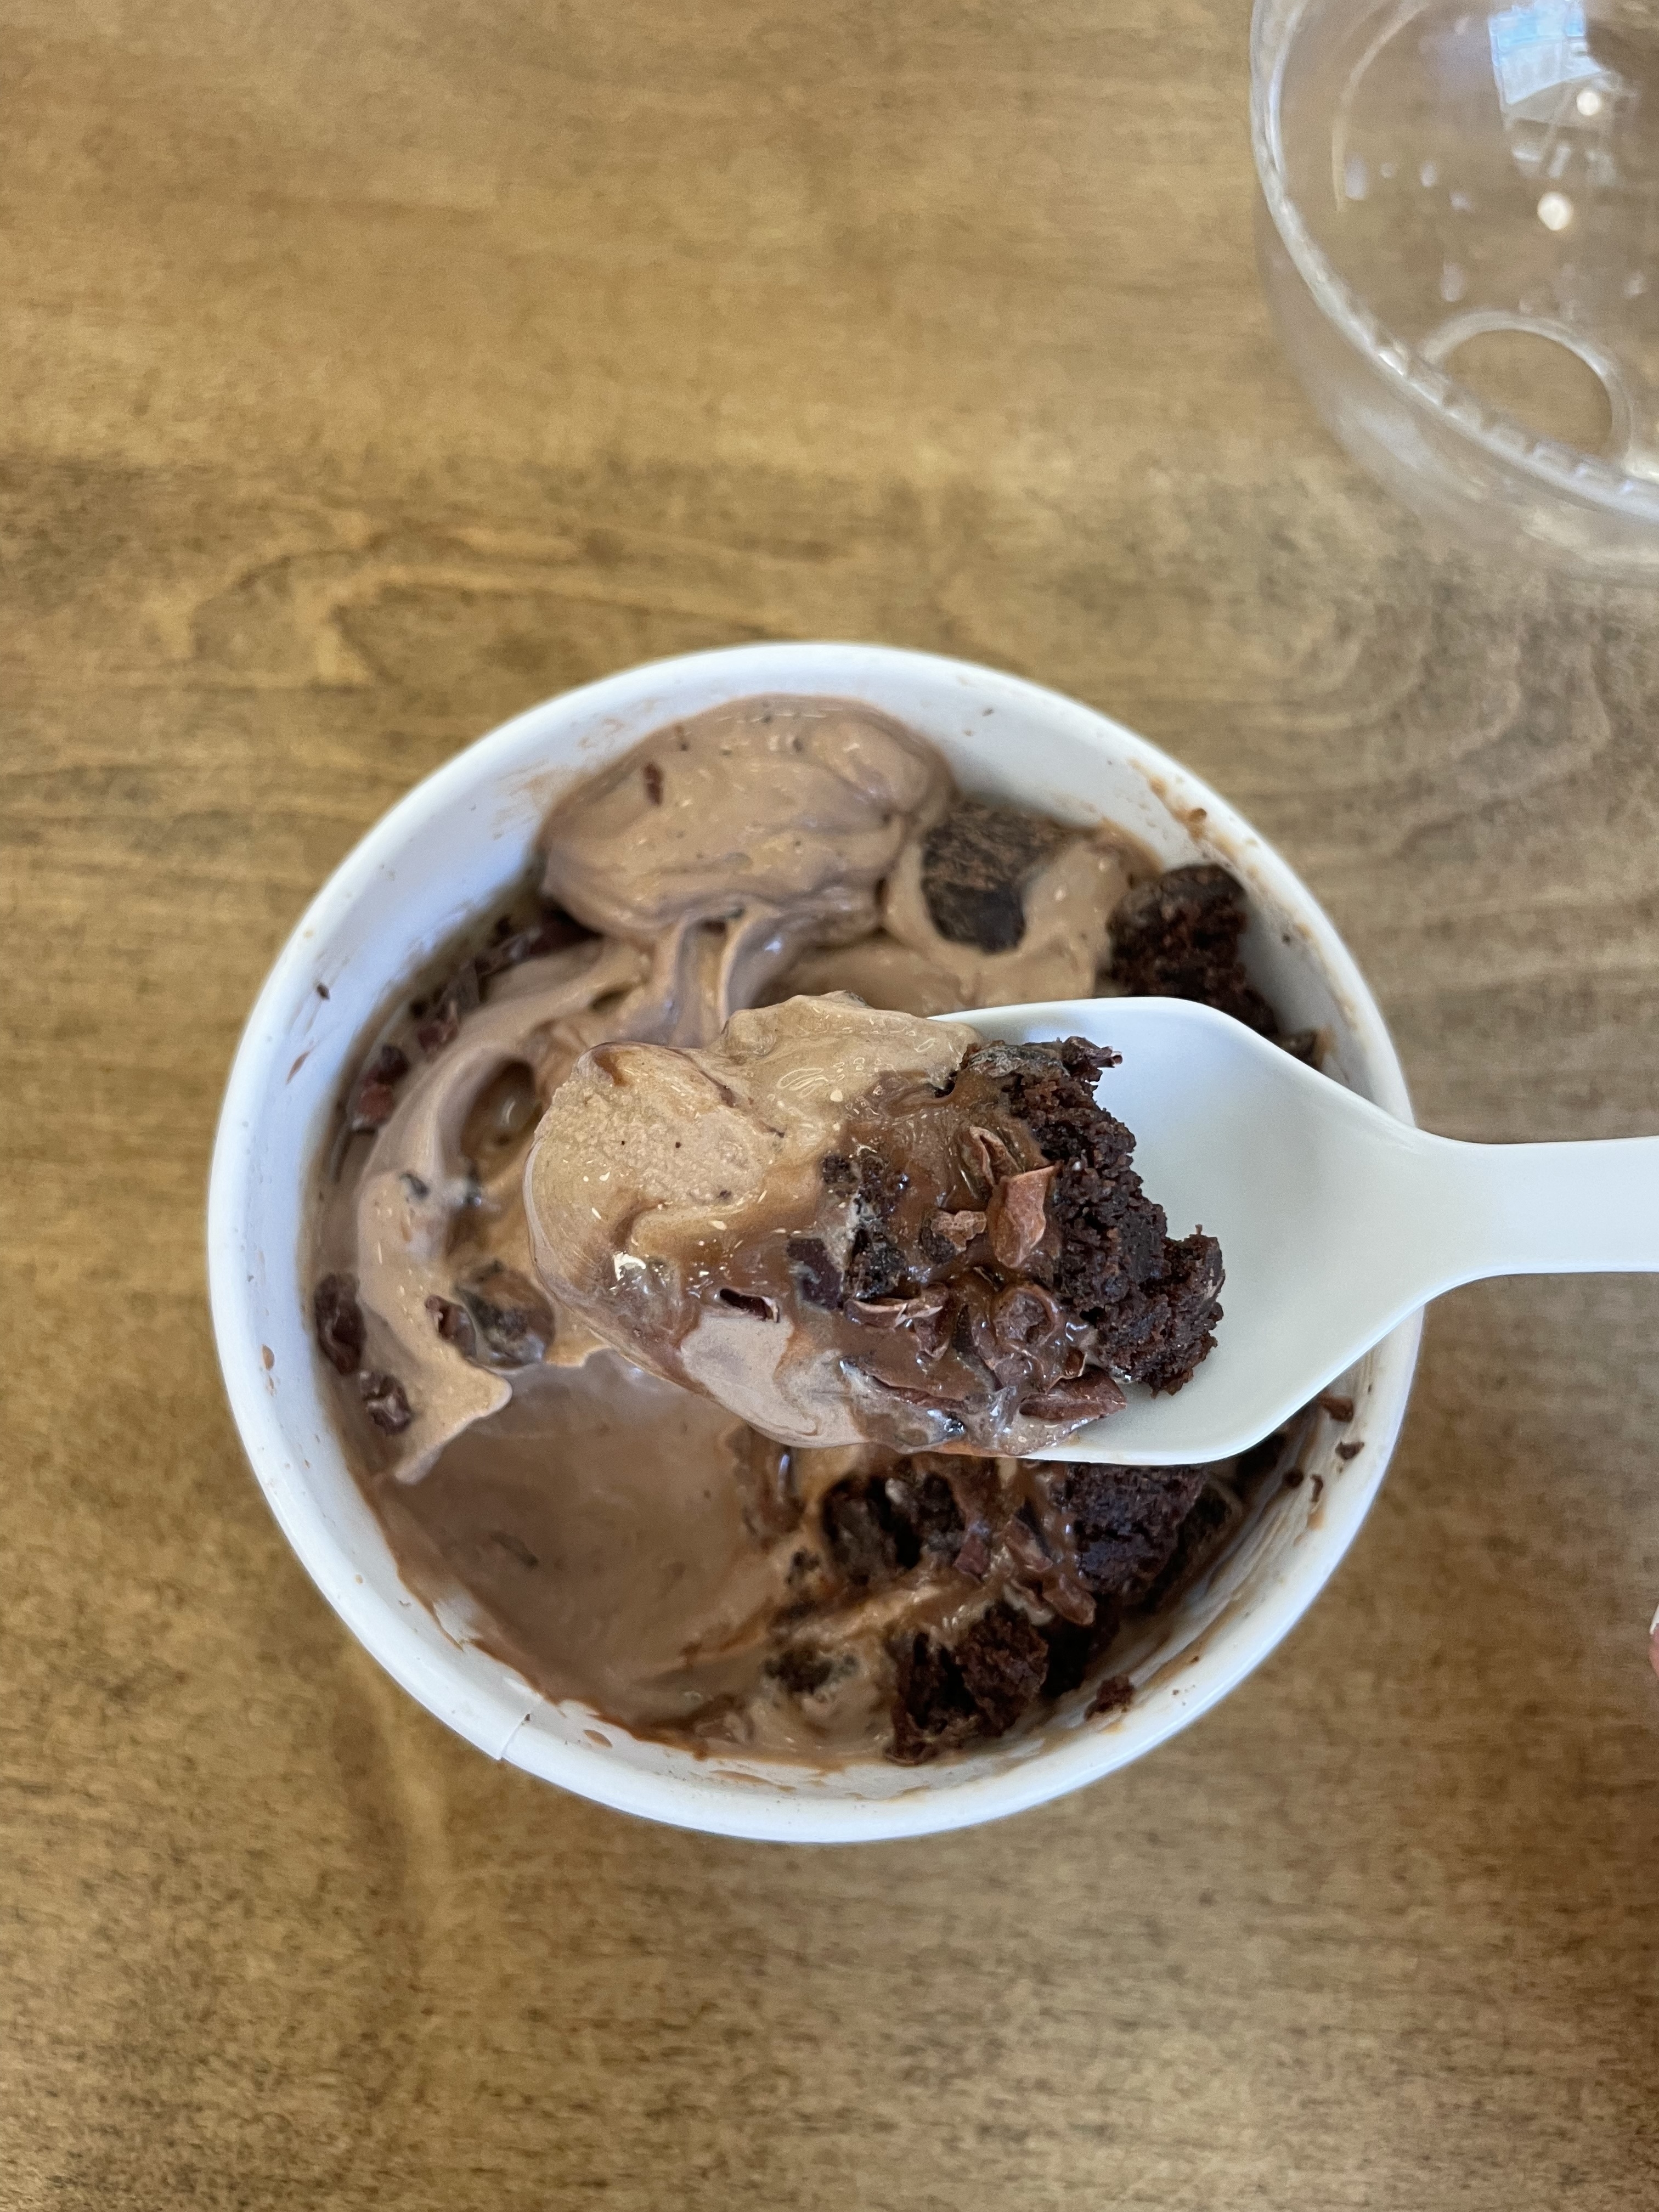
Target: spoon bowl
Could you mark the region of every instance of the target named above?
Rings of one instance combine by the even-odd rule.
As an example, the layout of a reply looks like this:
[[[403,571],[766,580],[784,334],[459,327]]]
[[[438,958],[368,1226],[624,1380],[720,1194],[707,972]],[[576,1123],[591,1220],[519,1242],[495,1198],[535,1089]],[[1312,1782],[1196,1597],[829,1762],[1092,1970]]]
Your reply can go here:
[[[1133,1465],[1198,1464],[1231,1457],[1271,1434],[1407,1316],[1453,1286],[1497,1274],[1659,1270],[1659,1137],[1559,1144],[1489,1146],[1448,1139],[1407,1125],[1224,1014],[1182,999],[1085,999],[954,1015],[988,1038],[1014,1043],[1080,1035],[1122,1055],[1101,1079],[1098,1100],[1136,1135],[1135,1166],[1177,1236],[1199,1226],[1219,1240],[1226,1273],[1216,1347],[1178,1393],[1157,1396],[1130,1385],[1127,1407],[1046,1449],[1040,1457]]]

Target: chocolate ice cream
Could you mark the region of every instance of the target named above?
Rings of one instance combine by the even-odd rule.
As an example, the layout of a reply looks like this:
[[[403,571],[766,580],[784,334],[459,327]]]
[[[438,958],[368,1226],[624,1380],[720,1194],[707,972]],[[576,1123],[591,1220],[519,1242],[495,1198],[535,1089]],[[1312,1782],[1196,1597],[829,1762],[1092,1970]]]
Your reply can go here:
[[[1102,1712],[1122,1701],[1109,1657],[1121,1620],[1163,1601],[1236,1522],[1252,1468],[1104,1470],[1018,1457],[1103,1407],[1127,1377],[1173,1387],[1201,1353],[1214,1318],[1220,1260],[1207,1237],[1174,1238],[1133,1176],[1128,1135],[1094,1101],[1101,1058],[1088,1047],[987,1048],[962,1026],[909,1015],[1148,984],[1114,966],[1120,936],[1136,960],[1182,963],[1197,928],[1135,906],[1157,865],[1108,825],[1079,829],[960,793],[928,746],[884,715],[845,701],[755,698],[668,726],[571,790],[548,817],[539,886],[465,942],[365,1046],[318,1189],[313,1317],[350,1452],[412,1585],[544,1690],[643,1735],[820,1760],[945,1755],[1085,1686]],[[1249,1000],[1234,928],[1212,964],[1247,1020]],[[836,1361],[856,1371],[855,1397],[823,1387]]]

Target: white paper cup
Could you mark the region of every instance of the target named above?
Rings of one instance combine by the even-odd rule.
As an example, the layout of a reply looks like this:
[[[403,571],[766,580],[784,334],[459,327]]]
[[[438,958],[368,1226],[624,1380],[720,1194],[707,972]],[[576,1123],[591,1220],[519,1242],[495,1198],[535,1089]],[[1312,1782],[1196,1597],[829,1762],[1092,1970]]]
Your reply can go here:
[[[1214,858],[1248,884],[1255,913],[1244,947],[1252,974],[1291,1026],[1326,1030],[1333,1073],[1404,1121],[1412,1118],[1402,1073],[1374,1000],[1329,921],[1281,859],[1217,795],[1166,757],[1102,714],[1039,687],[986,669],[914,652],[843,644],[787,644],[713,651],[634,669],[537,707],[480,740],[416,787],[365,837],[319,894],[273,968],[239,1045],[216,1142],[207,1223],[212,1313],[230,1403],[250,1460],[279,1523],[318,1587],[369,1652],[427,1708],[488,1754],[613,1808],[711,1832],[799,1842],[874,1839],[955,1828],[1009,1814],[1096,1780],[1146,1753],[1206,1711],[1262,1660],[1307,1607],[1352,1540],[1385,1471],[1411,1388],[1420,1319],[1404,1323],[1345,1381],[1357,1414],[1346,1430],[1323,1421],[1304,1483],[1258,1497],[1229,1548],[1169,1612],[1141,1626],[1121,1666],[1137,1686],[1128,1711],[1091,1722],[1074,1697],[1040,1729],[921,1769],[877,1762],[827,1771],[645,1743],[574,1702],[553,1705],[467,1639],[463,1608],[444,1623],[404,1588],[380,1528],[351,1476],[331,1418],[327,1372],[312,1341],[301,1198],[368,1023],[458,930],[525,882],[536,829],[558,792],[666,720],[759,691],[852,696],[893,714],[939,746],[964,787],[1076,821],[1120,823],[1170,865]],[[1339,1459],[1338,1439],[1364,1449]]]

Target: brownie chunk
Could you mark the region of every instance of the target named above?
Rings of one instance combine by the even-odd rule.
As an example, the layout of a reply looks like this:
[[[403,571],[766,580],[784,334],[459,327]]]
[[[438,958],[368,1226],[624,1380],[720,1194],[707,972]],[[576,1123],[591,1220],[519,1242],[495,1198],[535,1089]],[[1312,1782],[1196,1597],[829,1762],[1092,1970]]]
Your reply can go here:
[[[1006,1064],[1008,1092],[1012,1109],[1026,1121],[1046,1158],[1060,1166],[1048,1192],[1048,1216],[1060,1233],[1058,1259],[1032,1263],[1032,1273],[1065,1304],[1100,1330],[1105,1364],[1114,1372],[1164,1392],[1180,1389],[1213,1345],[1223,1271],[1218,1243],[1200,1231],[1183,1239],[1169,1239],[1164,1210],[1146,1196],[1131,1163],[1134,1138],[1124,1125],[1095,1103],[1095,1085],[1116,1056],[1079,1038],[1053,1045],[993,1048]]]
[[[915,1567],[925,1557],[933,1563],[954,1559],[966,1534],[966,1524],[950,1480],[938,1472],[921,1472],[911,1461],[895,1458],[891,1471],[846,1479],[826,1493],[820,1508],[826,1547],[836,1570],[845,1582],[857,1588],[878,1587]]]
[[[837,1485],[824,1496],[820,1510],[830,1558],[842,1580],[858,1589],[881,1586],[916,1564],[921,1547],[908,1522],[896,1513],[883,1481],[854,1476]]]
[[[997,1605],[983,1614],[955,1646],[955,1656],[965,1685],[979,1711],[981,1733],[990,1737],[1004,1734],[1041,1697],[1049,1663],[1048,1645],[1041,1631],[1024,1615],[1005,1605]]]
[[[1036,816],[961,797],[923,838],[920,884],[933,927],[948,942],[972,945],[988,954],[1012,951],[1022,942],[1025,929],[1024,889],[1031,874],[1064,842],[1066,833],[1060,826]]]
[[[1051,1667],[1050,1642],[1042,1631],[1016,1609],[1000,1602],[988,1608],[951,1647],[921,1632],[905,1640],[896,1652],[891,1757],[899,1763],[917,1764],[969,1741],[1002,1735],[1043,1697]]]
[[[1204,1489],[1206,1470],[1200,1467],[1121,1467],[1075,1462],[1067,1465],[1055,1486],[1055,1496],[1074,1533],[1078,1572],[1091,1591],[1131,1606],[1144,1602],[1177,1547],[1182,1524]]]
[[[900,1764],[920,1764],[981,1734],[979,1712],[952,1652],[924,1633],[906,1639],[896,1652],[896,1678],[892,1712],[893,1741],[890,1756]]]
[[[1233,1017],[1262,1036],[1274,1036],[1279,1026],[1272,1008],[1245,975],[1237,949],[1249,916],[1243,888],[1223,867],[1206,863],[1174,869],[1127,893],[1113,915],[1110,979],[1130,994],[1175,996],[1203,1003]]]

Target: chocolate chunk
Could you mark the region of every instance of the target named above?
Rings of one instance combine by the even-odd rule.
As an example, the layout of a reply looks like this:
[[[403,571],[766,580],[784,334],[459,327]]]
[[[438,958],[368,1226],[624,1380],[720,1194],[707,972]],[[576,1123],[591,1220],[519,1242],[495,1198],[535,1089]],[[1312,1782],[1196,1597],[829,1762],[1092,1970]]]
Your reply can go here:
[[[1024,1172],[1000,1182],[992,1193],[987,1212],[987,1225],[994,1256],[1000,1266],[1012,1272],[1023,1268],[1042,1242],[1048,1224],[1045,1209],[1049,1188],[1057,1171],[1055,1164]]]
[[[935,1213],[932,1225],[935,1233],[954,1255],[961,1255],[987,1229],[987,1213],[975,1210],[961,1210],[954,1212]]]
[[[719,1301],[728,1308],[763,1322],[775,1322],[779,1317],[778,1308],[772,1300],[765,1297],[743,1292],[729,1286],[722,1286],[718,1292]]]
[[[837,1672],[836,1662],[827,1652],[807,1644],[797,1644],[787,1647],[767,1663],[766,1672],[794,1696],[807,1696],[823,1687]]]
[[[1344,1442],[1336,1446],[1336,1455],[1346,1462],[1358,1456],[1364,1449],[1363,1442]]]
[[[439,1337],[455,1346],[466,1358],[472,1358],[476,1351],[476,1330],[471,1316],[463,1305],[434,1295],[425,1299],[425,1311],[433,1321]]]
[[[366,1336],[364,1319],[357,1299],[356,1278],[347,1273],[332,1273],[320,1279],[313,1293],[313,1320],[319,1348],[341,1375],[356,1373],[361,1364]]]
[[[805,1304],[832,1311],[840,1306],[843,1292],[842,1275],[824,1243],[819,1238],[793,1237],[786,1239],[786,1257],[800,1296]]]
[[[1129,994],[1176,996],[1206,1004],[1240,1020],[1261,1035],[1272,1036],[1279,1026],[1271,1006],[1248,980],[1237,951],[1249,915],[1243,889],[1226,870],[1210,863],[1176,868],[1129,891],[1112,915],[1110,978]]]
[[[434,1000],[435,1012],[417,1029],[416,1039],[423,1053],[430,1059],[445,1048],[459,1034],[463,1018],[478,1006],[481,1000],[479,965],[475,961],[466,961]]]
[[[414,1415],[403,1385],[395,1377],[382,1372],[364,1372],[359,1378],[359,1392],[368,1417],[386,1434],[397,1434],[408,1428]]]
[[[849,1158],[841,1153],[830,1152],[824,1155],[819,1164],[820,1178],[825,1188],[838,1194],[850,1194],[857,1188],[859,1178]]]
[[[1078,1377],[1060,1380],[1048,1389],[1023,1399],[1020,1410],[1026,1417],[1044,1421],[1073,1421],[1085,1417],[1091,1419],[1104,1418],[1122,1411],[1127,1402],[1123,1390],[1104,1370],[1091,1368]]]
[[[1203,1489],[1206,1472],[1200,1467],[1140,1468],[1066,1463],[1054,1486],[1054,1498],[1073,1528],[1079,1575],[1091,1591],[1131,1605],[1141,1602],[1176,1549],[1181,1525]]]
[[[931,1358],[941,1352],[951,1339],[955,1316],[948,1290],[939,1285],[911,1297],[871,1299],[848,1297],[842,1309],[851,1319],[884,1334],[903,1331],[924,1358]]]
[[[438,1013],[420,1025],[416,1032],[416,1040],[422,1052],[429,1058],[435,1057],[459,1034],[460,1017],[459,1007],[446,1001]]]
[[[475,969],[481,981],[531,959],[544,956],[592,938],[595,934],[559,908],[548,908],[540,923],[504,938],[478,958]]]
[[[990,1565],[991,1555],[989,1546],[982,1531],[975,1528],[969,1533],[957,1553],[954,1563],[957,1571],[975,1581],[982,1580]]]
[[[1115,1675],[1107,1678],[1099,1684],[1085,1711],[1087,1717],[1100,1717],[1127,1709],[1133,1701],[1133,1684],[1127,1676]]]
[[[477,1330],[483,1358],[492,1365],[513,1369],[539,1362],[554,1339],[556,1323],[552,1310],[540,1291],[522,1275],[497,1263],[457,1288]]]
[[[1316,1402],[1334,1422],[1345,1424],[1352,1420],[1355,1409],[1352,1396],[1327,1391],[1320,1393]]]
[[[1048,1646],[1041,1632],[1024,1615],[1002,1604],[985,1613],[954,1646],[954,1655],[967,1690],[979,1710],[984,1735],[1003,1735],[1040,1698],[1048,1664]]]
[[[390,1119],[395,1108],[394,1085],[407,1073],[410,1063],[405,1054],[393,1043],[382,1044],[374,1059],[362,1071],[354,1096],[349,1124],[354,1133],[378,1130]]]
[[[921,878],[922,895],[935,927],[948,942],[972,945],[988,954],[1009,951],[1021,944],[1026,927],[1023,890],[1032,873],[1066,841],[1066,833],[1060,825],[1022,811],[961,797],[926,835],[922,842]]]

